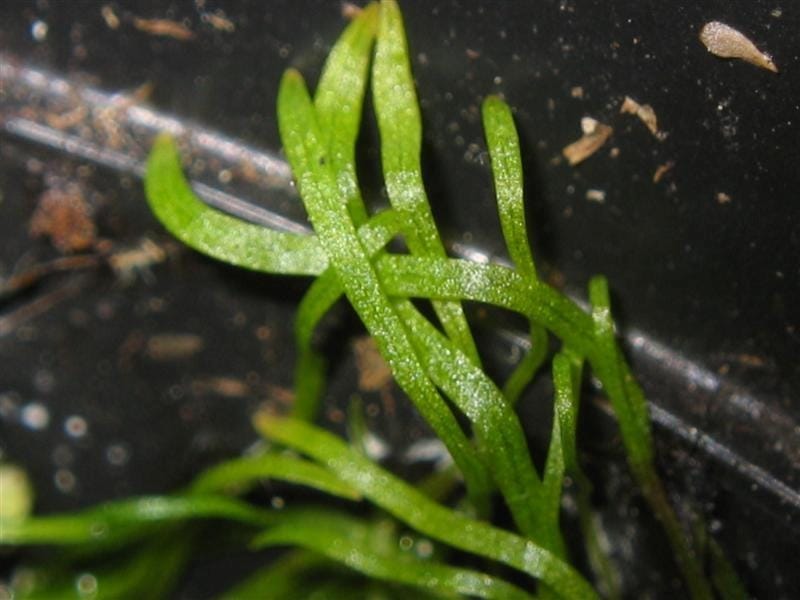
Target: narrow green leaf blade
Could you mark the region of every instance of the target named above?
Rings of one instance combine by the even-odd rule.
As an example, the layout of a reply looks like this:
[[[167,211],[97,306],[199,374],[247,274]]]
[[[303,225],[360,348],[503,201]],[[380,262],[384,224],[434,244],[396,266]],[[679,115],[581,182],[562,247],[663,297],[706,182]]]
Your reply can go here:
[[[482,598],[513,599],[531,599],[531,595],[498,578],[472,570],[452,567],[430,560],[417,559],[412,553],[400,551],[398,537],[382,523],[369,523],[362,520],[329,511],[315,510],[307,510],[294,514],[284,515],[280,522],[255,538],[253,545],[257,547],[291,544],[312,550],[372,578],[409,585],[445,594],[459,594]]]
[[[503,233],[512,260],[521,274],[525,276],[536,277],[536,271],[527,233],[523,194],[523,177],[519,143],[510,108],[498,96],[489,96],[482,105],[482,112],[485,135],[490,156],[500,219]]]
[[[328,158],[310,99],[303,80],[298,72],[289,69],[283,77],[279,91],[278,106],[279,125],[285,150],[314,228],[348,299],[375,340],[383,356],[391,367],[396,380],[414,402],[420,412],[447,446],[463,474],[472,498],[482,506],[486,505],[489,487],[488,473],[448,407],[428,378],[389,299],[384,291],[366,250],[360,240],[346,208],[339,200],[338,189],[328,165]]]
[[[156,496],[135,498],[109,503],[74,513],[32,517],[26,519],[0,523],[0,545],[47,544],[62,545],[118,542],[140,535],[151,525],[188,519],[215,518],[227,519],[249,524],[266,524],[273,518],[270,513],[235,499],[222,496],[198,495],[178,496]]]
[[[446,508],[436,503],[417,490],[352,450],[340,439],[305,422],[261,414],[256,417],[255,424],[258,430],[268,438],[289,446],[321,462],[344,481],[356,488],[367,498],[400,520],[423,534],[457,548],[509,565],[545,582],[551,589],[557,589],[564,598],[589,599],[598,598],[591,587],[574,569],[551,553],[531,541]]]
[[[404,232],[411,254],[444,258],[445,251],[433,218],[424,187],[420,162],[422,135],[422,122],[415,90],[402,18],[398,5],[394,0],[386,0],[381,4],[380,23],[373,69],[373,95],[381,142],[382,165],[387,192],[392,205],[404,219]],[[451,338],[476,364],[480,364],[480,359],[460,302],[435,302],[434,308],[445,330]]]
[[[371,3],[363,9],[341,35],[329,54],[314,96],[314,104],[320,129],[324,135],[332,169],[335,173],[340,193],[347,203],[351,218],[357,226],[367,221],[367,211],[362,199],[356,175],[355,158],[355,147],[360,127],[363,101],[366,91],[372,47],[377,29],[379,8],[378,3]]]
[[[244,457],[223,462],[208,469],[195,479],[190,489],[191,494],[212,494],[233,490],[238,493],[244,492],[257,482],[269,479],[274,479],[312,487],[332,495],[351,500],[360,500],[360,494],[351,487],[345,484],[327,470],[314,463],[295,457],[270,453],[261,455]]]
[[[145,180],[146,195],[152,211],[170,233],[190,247],[215,259],[252,270],[293,275],[315,275],[327,267],[327,257],[313,236],[280,232],[234,218],[206,205],[195,196],[182,173],[177,147],[170,135],[162,134],[156,138],[148,159]]]

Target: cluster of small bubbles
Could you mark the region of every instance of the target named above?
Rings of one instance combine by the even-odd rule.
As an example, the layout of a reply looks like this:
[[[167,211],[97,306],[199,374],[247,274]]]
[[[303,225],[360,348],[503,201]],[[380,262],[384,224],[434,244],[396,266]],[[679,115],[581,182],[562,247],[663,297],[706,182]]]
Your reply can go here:
[[[285,501],[282,497],[278,496],[274,496],[271,500],[271,505],[273,509],[279,510],[283,509],[285,506]]]
[[[107,462],[113,466],[119,467],[127,464],[130,459],[130,452],[126,445],[120,443],[109,445],[106,449],[105,455]]]
[[[67,435],[72,438],[77,439],[84,437],[88,431],[88,425],[86,420],[82,416],[76,415],[71,415],[64,421],[64,430]]]
[[[20,420],[25,427],[34,430],[43,430],[49,425],[50,417],[48,409],[40,403],[36,402],[31,402],[22,407]]]
[[[97,595],[98,589],[98,582],[96,577],[90,573],[82,573],[76,579],[76,590],[81,598],[94,597]]]
[[[464,153],[463,158],[465,162],[470,163],[481,163],[481,155],[482,151],[479,145],[474,143],[470,143],[467,147],[467,149]]]
[[[77,482],[75,475],[69,469],[61,468],[54,473],[54,484],[59,491],[66,494],[71,493],[75,489]]]

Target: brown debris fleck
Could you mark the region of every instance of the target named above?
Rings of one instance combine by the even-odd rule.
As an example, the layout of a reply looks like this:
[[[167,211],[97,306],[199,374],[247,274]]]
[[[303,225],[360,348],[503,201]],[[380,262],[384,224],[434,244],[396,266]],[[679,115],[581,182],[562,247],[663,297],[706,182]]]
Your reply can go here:
[[[348,20],[353,20],[359,16],[363,11],[361,7],[354,3],[350,2],[341,2],[341,16]]]
[[[665,163],[658,166],[655,171],[652,178],[653,183],[657,183],[660,182],[664,175],[670,171],[675,166],[675,162],[670,160]]]
[[[194,32],[182,23],[166,19],[146,19],[138,17],[133,17],[133,23],[134,27],[148,34],[157,36],[168,37],[181,41],[189,41],[195,37]]]
[[[203,349],[205,344],[203,339],[199,336],[195,334],[183,333],[164,333],[150,336],[147,340],[145,350],[146,355],[151,359],[157,361],[170,361],[186,359],[198,353]]]
[[[96,228],[88,206],[77,186],[70,186],[66,189],[50,189],[42,194],[29,224],[29,233],[34,237],[48,237],[57,250],[62,253],[70,253],[84,250],[93,246],[96,240]]]
[[[132,248],[116,251],[110,254],[107,259],[108,263],[112,270],[124,284],[132,281],[137,273],[146,277],[150,266],[164,262],[167,258],[168,254],[166,249],[147,238],[143,238],[138,245]]]
[[[228,33],[232,33],[236,30],[235,25],[223,12],[218,10],[214,12],[207,12],[202,14],[201,19],[213,27],[214,29]]]
[[[110,29],[114,30],[118,29],[120,25],[120,21],[119,17],[115,13],[113,7],[107,4],[101,7],[101,14],[106,24]]]
[[[378,391],[384,389],[388,385],[392,378],[391,369],[381,356],[373,338],[367,336],[356,339],[353,345],[356,363],[359,375],[358,386],[361,391]]]
[[[712,21],[704,25],[699,34],[699,38],[710,53],[723,58],[736,58],[773,72],[778,72],[778,68],[773,61],[771,56],[758,50],[752,41],[739,31],[723,23],[716,21]]]
[[[563,148],[562,153],[571,166],[578,164],[596,152],[599,148],[603,146],[613,133],[613,129],[609,126],[601,123],[589,117],[583,117],[581,124],[584,133],[583,137]]]
[[[647,104],[640,104],[628,96],[626,96],[620,109],[621,113],[633,114],[639,118],[646,126],[649,130],[659,141],[663,141],[666,137],[666,133],[659,130],[658,126],[657,117],[655,112],[651,105]]]
[[[245,380],[227,376],[212,376],[197,379],[191,382],[192,392],[196,394],[215,394],[223,397],[232,398],[244,398],[253,394],[251,388]]]
[[[724,192],[718,192],[716,195],[716,201],[720,204],[725,204],[729,203],[733,200],[732,199],[730,195]]]

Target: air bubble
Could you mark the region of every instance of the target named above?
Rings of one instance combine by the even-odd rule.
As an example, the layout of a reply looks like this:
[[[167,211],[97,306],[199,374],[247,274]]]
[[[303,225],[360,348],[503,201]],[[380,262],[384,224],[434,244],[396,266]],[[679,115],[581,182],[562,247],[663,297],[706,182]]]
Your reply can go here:
[[[69,437],[77,439],[84,437],[88,431],[88,425],[85,419],[78,415],[72,415],[67,418],[64,423],[64,431]]]
[[[95,596],[98,591],[98,582],[96,577],[89,573],[83,573],[76,578],[76,591],[78,592],[79,596],[83,598]]]
[[[22,407],[21,414],[21,421],[24,426],[33,430],[43,430],[49,425],[50,417],[48,409],[40,403],[36,402],[31,402]]]

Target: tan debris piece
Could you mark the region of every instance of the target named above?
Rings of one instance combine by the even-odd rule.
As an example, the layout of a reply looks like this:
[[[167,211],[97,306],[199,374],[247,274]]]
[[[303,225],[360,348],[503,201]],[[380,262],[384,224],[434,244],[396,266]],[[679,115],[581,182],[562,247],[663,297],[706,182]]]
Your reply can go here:
[[[661,141],[666,138],[667,134],[659,130],[658,126],[657,117],[655,112],[651,105],[647,104],[640,104],[628,96],[626,96],[620,109],[621,113],[633,114],[638,117],[655,137]]]
[[[599,148],[603,146],[613,133],[613,129],[609,126],[599,122],[590,117],[584,117],[581,121],[581,126],[584,134],[583,137],[563,148],[562,153],[570,165],[575,165],[581,162],[596,152]]]
[[[773,72],[778,72],[778,68],[773,61],[771,56],[762,52],[742,33],[726,24],[717,21],[713,21],[704,25],[699,34],[700,41],[704,44],[708,51],[717,56],[724,58],[737,58]]]

